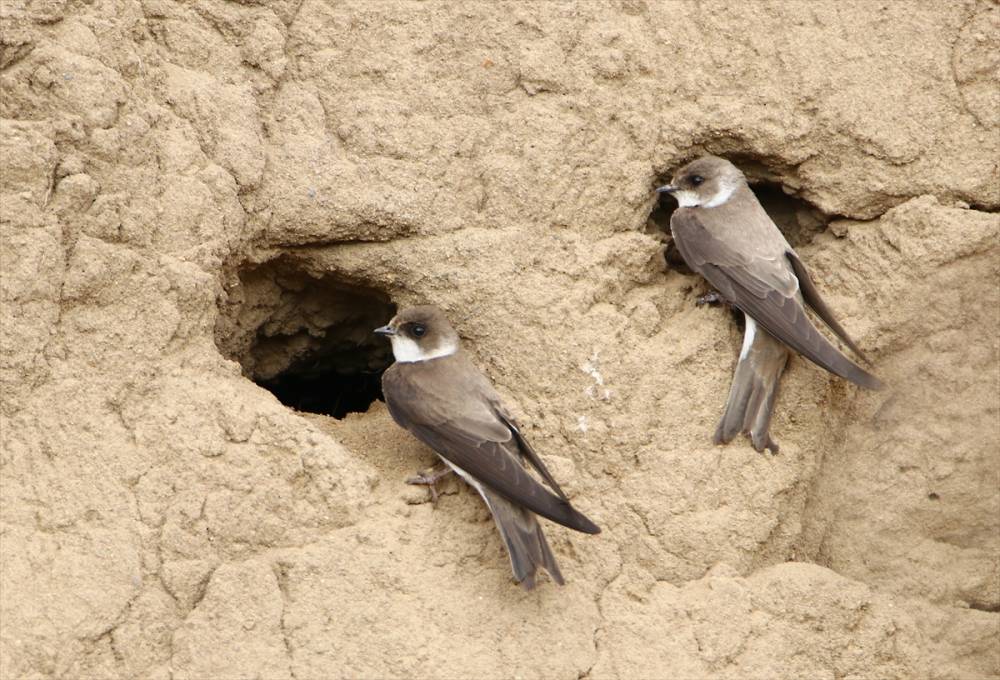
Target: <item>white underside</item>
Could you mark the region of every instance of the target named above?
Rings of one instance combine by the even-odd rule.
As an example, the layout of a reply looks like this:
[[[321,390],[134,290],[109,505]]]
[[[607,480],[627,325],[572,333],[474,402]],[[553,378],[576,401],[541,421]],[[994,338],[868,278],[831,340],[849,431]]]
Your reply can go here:
[[[442,357],[454,354],[457,349],[457,344],[446,344],[429,352],[423,351],[419,345],[412,339],[399,335],[395,335],[391,337],[393,353],[396,361],[402,363],[410,363],[424,361]]]
[[[505,543],[508,543],[504,527],[496,520],[496,515],[488,497],[484,492],[482,484],[465,471],[439,455],[439,458],[478,492],[485,502],[493,517],[499,531],[504,538]],[[507,551],[512,570],[514,569],[514,559],[510,552],[509,546]]]
[[[492,515],[493,511],[488,498],[484,492],[484,489],[481,483],[463,469],[455,465],[443,457],[439,455],[442,461],[479,493],[490,510]]]
[[[468,473],[466,471],[452,463],[443,457],[439,455],[440,459],[457,474],[461,477],[474,488],[482,494],[482,487],[480,483]]]
[[[745,315],[745,333],[739,358],[741,361],[746,358],[754,341],[757,325],[756,321],[748,315]]]

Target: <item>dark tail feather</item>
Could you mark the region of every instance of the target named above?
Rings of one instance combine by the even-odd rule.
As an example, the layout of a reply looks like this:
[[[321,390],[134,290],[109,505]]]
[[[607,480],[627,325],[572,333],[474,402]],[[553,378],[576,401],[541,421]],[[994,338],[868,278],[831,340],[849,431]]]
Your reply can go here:
[[[741,357],[737,365],[725,409],[714,436],[715,443],[728,443],[740,432],[749,434],[755,449],[760,452],[769,449],[776,454],[780,448],[769,436],[769,426],[780,383],[780,378],[786,364],[789,352],[785,346],[774,338],[758,325],[755,330],[750,347]]]
[[[480,491],[490,509],[507,549],[515,579],[527,590],[534,589],[536,572],[539,567],[545,568],[556,583],[563,586],[564,580],[535,515],[530,511],[483,487]]]

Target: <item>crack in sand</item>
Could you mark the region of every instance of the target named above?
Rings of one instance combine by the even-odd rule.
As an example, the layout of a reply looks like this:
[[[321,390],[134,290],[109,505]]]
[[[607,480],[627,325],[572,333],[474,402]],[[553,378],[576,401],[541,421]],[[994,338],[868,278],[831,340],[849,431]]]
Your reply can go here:
[[[287,614],[290,597],[288,590],[288,575],[287,573],[288,565],[281,562],[274,562],[273,567],[275,580],[281,594],[282,602],[282,609],[279,624],[283,642],[288,660],[289,673],[292,679],[296,680],[294,651],[290,635],[285,621]]]

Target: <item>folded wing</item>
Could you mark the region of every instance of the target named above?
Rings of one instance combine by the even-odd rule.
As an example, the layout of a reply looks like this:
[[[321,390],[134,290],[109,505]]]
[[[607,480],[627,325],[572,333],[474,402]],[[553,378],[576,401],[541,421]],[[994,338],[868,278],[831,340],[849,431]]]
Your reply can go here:
[[[694,210],[677,210],[672,217],[671,226],[678,249],[690,267],[699,273],[729,301],[758,322],[772,335],[823,368],[868,389],[880,389],[882,384],[877,378],[847,358],[813,326],[799,297],[800,283],[804,295],[824,321],[840,336],[846,339],[846,334],[820,298],[808,275],[796,277],[796,258],[793,252],[778,260],[738,252],[714,236],[701,225]],[[848,346],[857,349],[853,342],[847,339]]]
[[[506,417],[500,415],[491,400],[478,393],[449,395],[446,389],[429,390],[427,386],[414,380],[405,372],[389,370],[385,374],[383,384],[390,412],[396,421],[448,461],[503,497],[555,522],[584,533],[599,533],[600,529],[581,513],[572,507],[536,454],[527,445],[522,449],[523,438]],[[559,495],[555,495],[529,474],[521,463],[522,457],[531,462]]]

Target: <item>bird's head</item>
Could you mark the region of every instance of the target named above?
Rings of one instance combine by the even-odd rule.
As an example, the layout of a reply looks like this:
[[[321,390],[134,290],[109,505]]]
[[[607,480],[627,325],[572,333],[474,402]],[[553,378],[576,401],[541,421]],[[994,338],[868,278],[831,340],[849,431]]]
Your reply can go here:
[[[374,330],[375,333],[389,338],[392,344],[393,353],[397,362],[406,363],[424,361],[453,354],[459,348],[459,337],[442,312],[434,306],[426,305],[407,308],[401,311],[386,325]]]
[[[657,189],[657,193],[674,195],[680,207],[698,207],[711,208],[724,204],[740,186],[746,183],[745,177],[739,169],[726,159],[710,155],[705,155],[691,162],[679,169],[674,175],[671,183]]]

